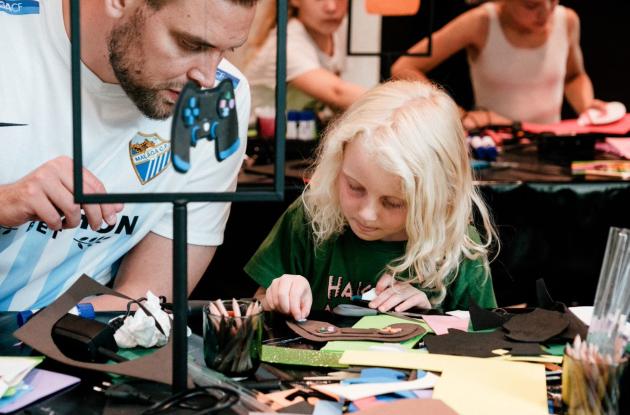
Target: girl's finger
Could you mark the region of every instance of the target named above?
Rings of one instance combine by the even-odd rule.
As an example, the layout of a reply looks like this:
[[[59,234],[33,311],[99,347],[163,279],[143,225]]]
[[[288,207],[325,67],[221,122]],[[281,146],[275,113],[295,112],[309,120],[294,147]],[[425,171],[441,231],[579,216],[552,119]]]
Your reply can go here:
[[[289,314],[291,309],[290,297],[291,293],[291,288],[292,282],[290,278],[282,277],[278,279],[277,290],[275,299],[278,310],[284,314]]]
[[[371,308],[376,308],[380,309],[380,308],[384,303],[388,301],[391,296],[395,295],[395,293],[392,288],[393,287],[390,287],[377,296],[374,300],[373,300],[367,305]]]
[[[309,289],[305,292],[303,297],[302,298],[302,303],[301,310],[302,314],[302,319],[306,319],[310,313],[310,311],[312,304],[312,293],[309,286]]]
[[[393,278],[394,277],[389,274],[383,274],[385,275],[381,276],[377,283],[375,287],[375,290],[377,295],[381,293],[391,286],[392,286],[393,282]]]
[[[303,287],[300,287],[298,283],[294,280],[291,290],[289,294],[290,310],[290,315],[296,320],[303,320],[301,307],[302,299],[302,291]]]
[[[405,300],[397,306],[395,307],[395,311],[399,312],[408,310],[413,307],[416,307],[426,309],[430,309],[431,305],[425,293],[418,291],[417,293],[410,297]]]

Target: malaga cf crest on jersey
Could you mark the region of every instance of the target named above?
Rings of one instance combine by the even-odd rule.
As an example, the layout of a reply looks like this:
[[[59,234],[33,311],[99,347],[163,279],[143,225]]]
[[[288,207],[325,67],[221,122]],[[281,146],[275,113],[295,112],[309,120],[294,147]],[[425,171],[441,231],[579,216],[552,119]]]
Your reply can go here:
[[[147,135],[139,132],[129,141],[129,152],[132,165],[138,178],[143,185],[151,180],[167,169],[170,164],[170,143],[164,140],[156,134]]]

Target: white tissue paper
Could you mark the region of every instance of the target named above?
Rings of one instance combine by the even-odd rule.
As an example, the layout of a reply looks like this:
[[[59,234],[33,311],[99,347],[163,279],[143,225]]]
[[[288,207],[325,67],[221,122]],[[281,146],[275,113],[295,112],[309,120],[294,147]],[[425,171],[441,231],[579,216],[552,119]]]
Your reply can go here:
[[[147,299],[143,304],[146,309],[154,316],[152,317],[146,314],[141,307],[134,314],[126,317],[121,327],[115,332],[114,337],[119,348],[131,348],[141,346],[147,348],[156,347],[161,347],[167,343],[169,334],[171,329],[171,316],[161,309],[159,298],[149,291],[145,294]],[[165,334],[158,329],[155,320],[157,320]],[[188,335],[190,335],[190,330],[188,327]]]

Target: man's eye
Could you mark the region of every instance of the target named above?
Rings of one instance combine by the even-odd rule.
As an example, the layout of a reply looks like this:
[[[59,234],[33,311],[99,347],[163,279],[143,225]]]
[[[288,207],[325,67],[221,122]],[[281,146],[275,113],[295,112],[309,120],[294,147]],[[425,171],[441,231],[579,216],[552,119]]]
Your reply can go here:
[[[180,42],[183,48],[192,51],[197,51],[201,50],[201,46],[198,44],[194,42],[189,41],[185,39],[182,39]]]

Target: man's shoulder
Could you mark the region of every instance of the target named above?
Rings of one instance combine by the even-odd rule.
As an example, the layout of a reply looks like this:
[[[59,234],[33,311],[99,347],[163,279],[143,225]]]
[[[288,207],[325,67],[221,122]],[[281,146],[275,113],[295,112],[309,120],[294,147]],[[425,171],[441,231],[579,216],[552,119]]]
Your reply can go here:
[[[229,79],[233,82],[235,90],[239,93],[241,91],[249,91],[249,84],[246,78],[242,72],[234,65],[226,59],[223,59],[218,66],[216,73],[216,81],[219,82],[225,79]]]

